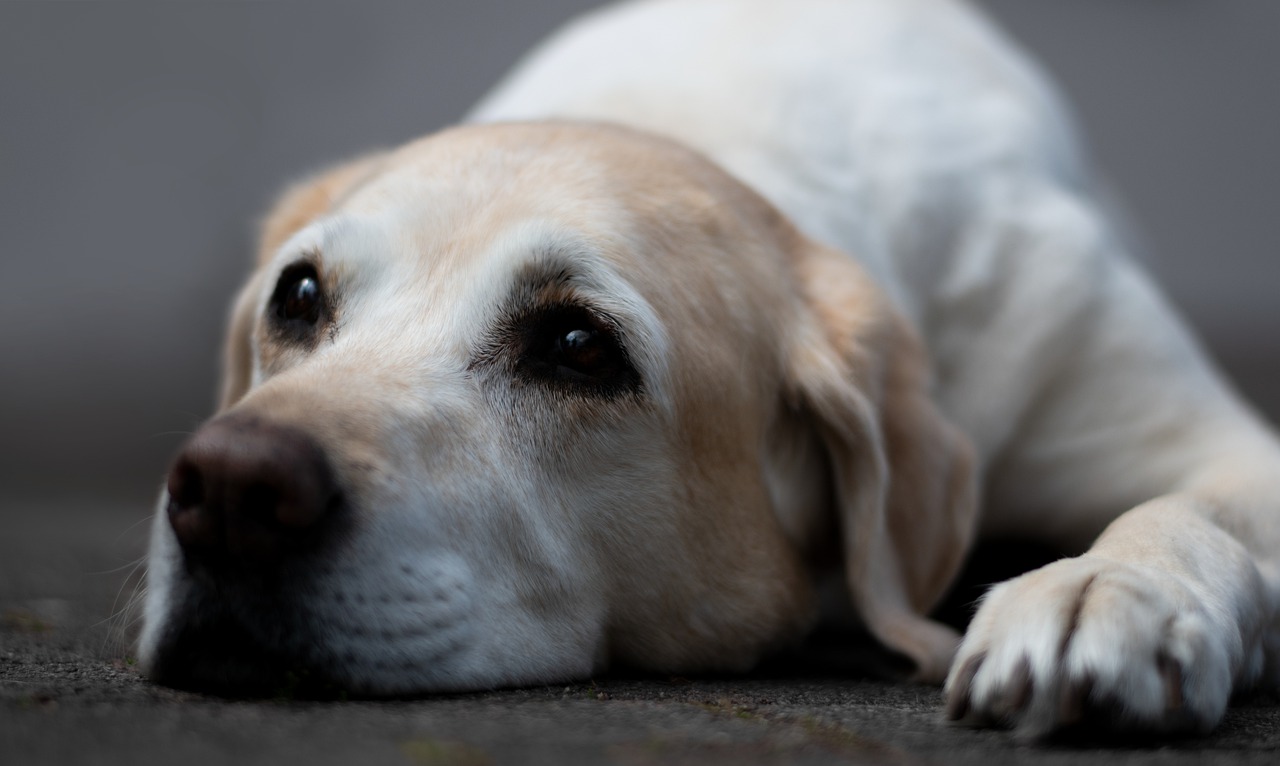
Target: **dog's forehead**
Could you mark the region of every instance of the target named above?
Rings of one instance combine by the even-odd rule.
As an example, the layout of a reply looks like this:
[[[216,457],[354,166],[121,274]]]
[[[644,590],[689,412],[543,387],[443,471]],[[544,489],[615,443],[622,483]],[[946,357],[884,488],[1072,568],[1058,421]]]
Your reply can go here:
[[[701,155],[662,138],[604,125],[540,123],[473,126],[451,130],[411,143],[390,154],[379,172],[343,198],[339,209],[356,214],[397,210],[402,220],[413,223],[420,234],[435,241],[477,231],[489,233],[512,221],[534,218],[556,220],[567,228],[608,237],[630,237],[633,242],[653,233],[669,235],[677,229],[683,243],[717,236],[729,240],[738,228],[743,235],[758,235],[760,228],[784,229],[789,227],[768,204]]]
[[[655,178],[643,178],[657,148],[610,135],[610,131],[543,125],[503,125],[453,129],[412,142],[391,153],[378,172],[343,199],[340,208],[358,214],[391,209],[409,210],[428,223],[456,226],[490,218],[558,214],[580,216],[626,205],[626,192],[639,185],[654,186]],[[669,174],[662,180],[670,185],[676,180]]]
[[[529,252],[557,238],[588,243],[582,254],[606,259],[641,289],[666,290],[673,280],[697,279],[711,272],[729,281],[755,277],[775,286],[788,269],[784,259],[794,230],[770,205],[699,154],[658,137],[604,125],[539,123],[473,126],[450,130],[407,145],[394,153],[382,172],[346,198],[340,209],[351,214],[386,214],[403,236],[415,238],[415,251],[467,260],[496,239],[518,242],[525,233]]]

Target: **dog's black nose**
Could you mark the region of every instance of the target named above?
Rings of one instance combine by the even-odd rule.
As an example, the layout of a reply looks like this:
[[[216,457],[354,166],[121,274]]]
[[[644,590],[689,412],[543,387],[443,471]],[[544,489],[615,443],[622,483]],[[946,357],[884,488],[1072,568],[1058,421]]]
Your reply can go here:
[[[188,561],[229,559],[266,564],[314,539],[321,524],[338,503],[339,492],[323,449],[301,430],[250,416],[234,414],[218,418],[201,427],[181,450],[168,475],[168,519]]]

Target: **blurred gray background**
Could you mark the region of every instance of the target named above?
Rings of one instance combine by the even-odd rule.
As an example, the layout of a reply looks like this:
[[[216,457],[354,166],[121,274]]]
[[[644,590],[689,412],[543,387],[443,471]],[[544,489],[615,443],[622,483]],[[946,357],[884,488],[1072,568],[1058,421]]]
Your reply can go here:
[[[8,522],[56,505],[93,503],[144,515],[175,447],[212,409],[221,326],[230,297],[248,262],[256,218],[281,186],[306,171],[373,147],[396,144],[453,122],[532,44],[576,12],[597,4],[588,0],[439,1],[414,3],[332,3],[0,2],[0,514]],[[1047,66],[1072,99],[1100,165],[1119,189],[1150,250],[1149,266],[1239,385],[1274,421],[1280,418],[1280,303],[1274,296],[1280,277],[1280,4],[1272,0],[988,0],[982,3]]]

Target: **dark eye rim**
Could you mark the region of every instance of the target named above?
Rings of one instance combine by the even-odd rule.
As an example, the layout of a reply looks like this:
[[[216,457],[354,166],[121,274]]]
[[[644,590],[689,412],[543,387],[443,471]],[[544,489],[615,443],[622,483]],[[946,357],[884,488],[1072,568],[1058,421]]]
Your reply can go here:
[[[618,322],[607,314],[582,303],[566,302],[538,306],[507,319],[505,333],[514,349],[513,370],[515,378],[522,383],[539,385],[561,393],[606,398],[644,393],[643,380],[629,353],[625,337]],[[597,369],[584,371],[567,366],[556,359],[554,345],[557,340],[575,329],[589,329],[604,346],[601,352],[602,359]]]
[[[307,260],[293,263],[285,267],[278,278],[267,307],[267,317],[275,333],[295,342],[303,342],[314,339],[318,330],[327,320],[330,310],[329,302],[319,270],[314,262]],[[302,281],[308,279],[314,282],[317,291],[314,305],[303,316],[289,317],[286,309],[290,291]]]

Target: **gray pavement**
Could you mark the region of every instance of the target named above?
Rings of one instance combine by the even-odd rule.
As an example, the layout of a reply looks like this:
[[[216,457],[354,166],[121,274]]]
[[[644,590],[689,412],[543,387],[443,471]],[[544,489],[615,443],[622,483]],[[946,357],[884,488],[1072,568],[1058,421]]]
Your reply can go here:
[[[1037,744],[1021,742],[1006,732],[959,728],[943,721],[938,689],[851,677],[844,664],[785,665],[748,678],[598,678],[591,682],[397,701],[228,700],[153,686],[139,676],[129,654],[127,618],[121,615],[139,575],[133,567],[141,553],[146,529],[138,510],[73,504],[62,507],[6,507],[4,516],[29,520],[0,541],[0,764],[273,764],[299,762],[311,764],[806,763],[903,763],[988,764],[1009,762],[1127,764],[1164,763],[1280,763],[1280,698],[1265,696],[1239,701],[1213,736],[1174,742],[1084,742],[1076,738]]]

